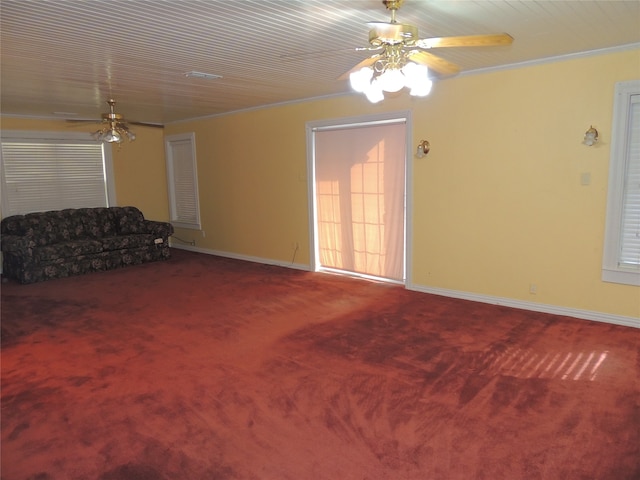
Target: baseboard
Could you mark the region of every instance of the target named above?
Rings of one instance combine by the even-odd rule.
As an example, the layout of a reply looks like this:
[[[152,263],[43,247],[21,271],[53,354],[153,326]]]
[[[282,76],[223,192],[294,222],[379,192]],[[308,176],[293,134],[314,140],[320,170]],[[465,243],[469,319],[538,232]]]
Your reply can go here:
[[[171,244],[171,248],[186,250],[217,256],[263,264],[291,268],[299,270],[310,271],[309,265],[290,262],[280,261],[259,257],[241,255],[228,252],[187,245],[181,245]]]
[[[544,313],[573,317],[575,318],[631,327],[640,328],[640,318],[637,318],[592,311],[524,301],[507,298],[484,295],[446,289],[436,288],[417,285],[411,285],[408,289],[420,292],[490,304],[498,305]]]
[[[586,310],[537,303],[460,291],[416,285],[406,285],[407,289],[419,292],[491,304],[538,312],[572,317],[582,319],[636,328],[640,328],[640,318],[630,317]],[[172,245],[172,248],[187,250],[212,255],[270,265],[274,265],[306,271],[310,271],[310,265],[283,262],[259,257],[240,255],[227,252],[186,245]]]

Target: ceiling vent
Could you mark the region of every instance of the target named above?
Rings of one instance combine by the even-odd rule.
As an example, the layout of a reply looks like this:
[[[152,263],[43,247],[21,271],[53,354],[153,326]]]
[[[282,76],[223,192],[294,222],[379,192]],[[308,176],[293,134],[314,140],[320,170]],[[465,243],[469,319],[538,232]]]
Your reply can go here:
[[[203,72],[195,71],[190,71],[185,73],[185,76],[189,78],[197,78],[211,80],[221,78],[223,77],[220,75],[212,74]]]

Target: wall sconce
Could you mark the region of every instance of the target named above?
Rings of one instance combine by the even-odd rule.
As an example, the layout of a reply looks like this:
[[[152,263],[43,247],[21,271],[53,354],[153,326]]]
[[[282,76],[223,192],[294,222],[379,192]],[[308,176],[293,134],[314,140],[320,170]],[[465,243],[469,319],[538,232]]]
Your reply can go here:
[[[598,132],[593,126],[589,126],[591,127],[585,132],[584,139],[582,143],[588,146],[593,146],[598,140]]]
[[[427,155],[430,150],[430,144],[427,140],[422,140],[418,145],[416,151],[416,155],[418,158],[422,158]]]

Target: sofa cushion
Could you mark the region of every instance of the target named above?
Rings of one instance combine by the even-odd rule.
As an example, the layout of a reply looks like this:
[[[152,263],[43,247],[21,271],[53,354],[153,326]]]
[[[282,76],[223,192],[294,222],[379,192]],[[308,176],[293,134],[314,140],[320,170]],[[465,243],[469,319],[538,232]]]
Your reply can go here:
[[[145,233],[147,233],[147,229],[142,212],[138,208],[129,206],[130,207],[111,207],[114,214],[118,229],[117,233],[123,235]]]
[[[41,246],[51,245],[71,240],[72,227],[68,210],[52,211],[38,213],[31,213],[24,216],[25,234],[33,236],[36,245]]]
[[[72,226],[71,239],[98,239],[105,237],[116,235],[117,227],[113,213],[110,208],[102,207],[94,208],[81,208],[74,210],[70,213],[71,224]]]
[[[112,237],[106,237],[101,239],[103,251],[107,251],[118,250],[132,248],[146,247],[153,246],[155,238],[150,234],[132,234],[130,235],[123,235]]]
[[[75,241],[62,242],[55,244],[39,246],[33,248],[33,256],[34,260],[44,263],[50,262],[59,259],[70,258],[85,255],[103,252],[102,242],[95,240],[77,240]]]

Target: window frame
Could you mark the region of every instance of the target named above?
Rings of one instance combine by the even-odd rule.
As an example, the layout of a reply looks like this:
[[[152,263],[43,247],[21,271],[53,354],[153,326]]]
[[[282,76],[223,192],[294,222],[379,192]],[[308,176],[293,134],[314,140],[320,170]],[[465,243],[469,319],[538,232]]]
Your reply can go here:
[[[86,132],[39,131],[27,130],[2,130],[0,133],[0,143],[15,141],[19,142],[48,143],[67,143],[65,142],[91,144],[96,143],[96,141],[90,138]],[[115,206],[117,202],[116,198],[115,177],[113,165],[112,144],[102,144],[103,168],[103,172],[105,184],[106,202],[107,206]],[[1,210],[3,218],[16,213],[6,211],[9,205],[8,196],[8,190],[5,185],[4,170],[2,163],[2,150],[0,147],[0,185],[2,188],[1,196],[2,204]]]
[[[622,215],[624,204],[624,187],[628,161],[627,154],[629,150],[630,136],[630,112],[633,95],[640,95],[640,79],[631,81],[621,82],[616,83],[614,97],[609,179],[607,201],[605,236],[602,270],[602,280],[608,282],[640,286],[640,269],[626,267],[620,264],[620,253],[623,240],[622,233]]]
[[[201,222],[199,200],[196,148],[194,131],[187,133],[171,135],[165,137],[165,152],[167,172],[167,178],[169,198],[170,222],[176,227],[197,230],[201,230]],[[192,180],[193,192],[193,199],[195,210],[195,222],[190,219],[180,218],[176,189],[175,166],[172,144],[185,141],[189,143],[191,151],[191,168],[193,176]]]

